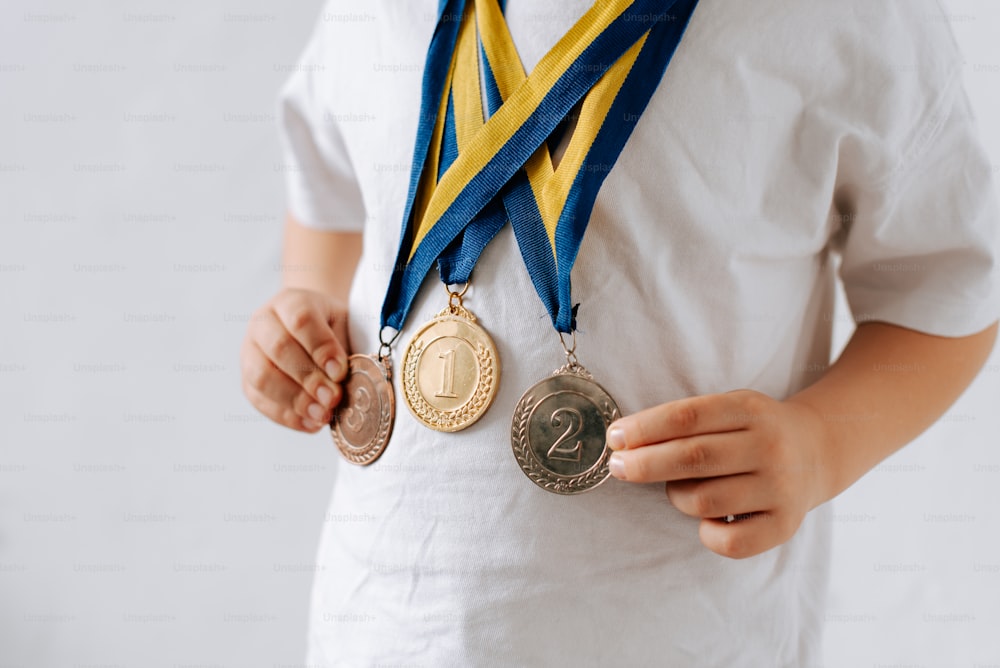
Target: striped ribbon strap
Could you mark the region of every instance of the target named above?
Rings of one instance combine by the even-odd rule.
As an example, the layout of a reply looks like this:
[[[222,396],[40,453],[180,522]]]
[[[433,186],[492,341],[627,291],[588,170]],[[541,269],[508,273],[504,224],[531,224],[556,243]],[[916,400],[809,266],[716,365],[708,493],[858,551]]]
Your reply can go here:
[[[440,259],[441,278],[449,283],[466,282],[482,250],[510,217],[523,257],[537,291],[559,332],[571,332],[574,326],[569,277],[598,192],[659,83],[693,13],[698,0],[604,0],[594,5],[527,76],[521,65],[497,0],[443,0],[438,23],[428,54],[423,85],[423,101],[399,251],[382,312],[382,326],[401,329],[420,284],[435,261]],[[579,104],[579,115],[561,162],[554,168],[547,141]],[[486,82],[488,121],[483,118],[481,80]]]

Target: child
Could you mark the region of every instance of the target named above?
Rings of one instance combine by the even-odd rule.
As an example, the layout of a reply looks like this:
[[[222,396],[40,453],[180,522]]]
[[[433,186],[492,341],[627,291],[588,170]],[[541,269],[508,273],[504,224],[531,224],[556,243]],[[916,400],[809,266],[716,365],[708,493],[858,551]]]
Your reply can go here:
[[[548,493],[512,451],[512,419],[532,386],[566,361],[534,272],[523,259],[522,237],[508,225],[485,247],[464,297],[446,294],[431,271],[393,342],[380,337],[383,301],[390,306],[415,228],[400,234],[408,206],[431,210],[408,189],[422,107],[438,113],[437,96],[421,95],[431,35],[469,19],[431,1],[329,1],[300,65],[281,97],[291,199],[285,251],[285,287],[253,317],[242,355],[246,394],[258,409],[280,424],[308,433],[325,429],[344,393],[348,354],[388,353],[397,403],[411,403],[407,344],[448,303],[469,309],[496,346],[499,376],[491,406],[476,423],[452,434],[427,428],[425,418],[400,406],[383,454],[369,466],[339,466],[313,594],[308,665],[536,665],[803,666],[817,663],[831,538],[828,501],[934,422],[966,387],[988,356],[996,333],[996,214],[988,170],[960,83],[960,60],[937,1],[698,2],[674,57],[600,190],[571,273],[577,358],[617,403],[601,462],[614,477],[582,494]],[[526,75],[592,7],[593,0],[507,1],[503,12]],[[837,363],[829,364],[834,281],[838,273],[859,326]],[[519,77],[517,63],[491,61],[485,46],[477,58],[487,116],[494,112],[490,77]],[[550,137],[553,164],[572,156],[571,138],[585,122]],[[574,423],[552,419],[552,439],[564,428],[566,460],[573,458]],[[667,1],[658,23],[686,20]],[[444,373],[436,396],[451,396],[447,366]],[[496,7],[470,1],[466,9],[484,14]],[[603,128],[636,120],[609,116]],[[442,350],[434,363],[450,364],[452,352]]]

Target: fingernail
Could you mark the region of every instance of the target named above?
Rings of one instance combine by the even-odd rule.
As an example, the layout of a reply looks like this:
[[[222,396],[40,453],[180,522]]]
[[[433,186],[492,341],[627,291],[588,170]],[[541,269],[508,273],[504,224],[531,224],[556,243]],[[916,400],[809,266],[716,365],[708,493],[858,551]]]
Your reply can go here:
[[[322,425],[318,423],[313,422],[305,418],[302,422],[303,426],[308,430],[315,430],[319,429]]]
[[[342,371],[343,366],[334,360],[330,360],[325,364],[324,369],[328,377],[332,380],[338,380]]]
[[[608,430],[606,435],[608,446],[613,450],[620,450],[625,449],[624,429],[621,427],[613,424]]]
[[[626,480],[625,467],[621,453],[616,452],[611,454],[609,461],[609,469],[612,476],[621,480]]]
[[[322,405],[327,408],[331,408],[333,404],[333,392],[325,386],[320,386],[317,390],[317,398]]]
[[[322,423],[325,413],[324,408],[318,404],[313,403],[308,406],[307,410],[308,416],[318,423]]]

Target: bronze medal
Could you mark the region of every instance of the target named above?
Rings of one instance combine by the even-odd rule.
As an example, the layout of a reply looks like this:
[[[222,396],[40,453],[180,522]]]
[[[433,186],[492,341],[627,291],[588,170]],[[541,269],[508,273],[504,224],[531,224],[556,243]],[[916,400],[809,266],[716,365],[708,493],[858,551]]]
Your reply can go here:
[[[451,304],[417,332],[410,341],[402,361],[402,383],[404,399],[413,416],[430,429],[446,432],[454,432],[467,428],[478,420],[492,404],[499,386],[500,374],[499,356],[492,340],[483,328],[476,323],[476,318],[459,303]]]
[[[535,384],[524,393],[513,413],[511,440],[514,454],[523,472],[537,485],[550,492],[567,495],[585,492],[599,485],[609,477],[610,450],[606,443],[606,428],[621,415],[617,404],[583,367],[576,363],[571,363],[558,370],[551,376]]]
[[[334,442],[345,459],[350,462],[362,466],[371,464],[379,458],[386,448],[394,426],[395,410],[394,396],[391,381],[391,369],[388,359],[365,355],[352,355],[348,361],[348,376],[343,386],[344,394],[343,400],[334,413],[330,427]]]

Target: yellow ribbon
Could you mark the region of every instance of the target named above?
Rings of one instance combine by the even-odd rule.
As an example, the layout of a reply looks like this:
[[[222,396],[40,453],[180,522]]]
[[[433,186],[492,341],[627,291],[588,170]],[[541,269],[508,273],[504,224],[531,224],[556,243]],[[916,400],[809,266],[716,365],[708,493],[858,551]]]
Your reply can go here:
[[[632,4],[632,0],[611,0],[596,3],[543,58],[529,76],[525,72],[502,14],[496,0],[475,0],[475,11],[464,14],[432,138],[428,166],[421,184],[416,213],[419,219],[410,253],[410,259],[423,239],[469,183],[494,157],[536,110],[553,86],[567,71],[594,40]],[[527,162],[525,168],[555,256],[554,248],[556,227],[574,181],[618,93],[647,39],[644,35],[608,70],[586,96],[581,106],[579,119],[560,163],[554,169],[549,147],[543,143]],[[478,43],[480,39],[504,103],[492,117],[484,121]],[[438,181],[440,148],[442,144],[449,97],[453,100],[459,156]]]

